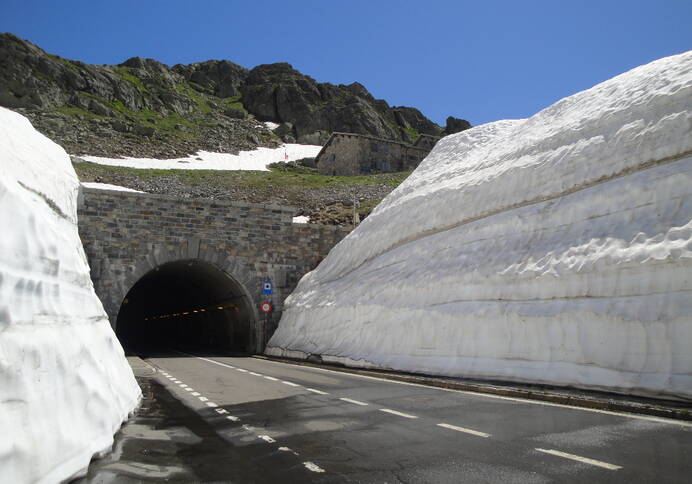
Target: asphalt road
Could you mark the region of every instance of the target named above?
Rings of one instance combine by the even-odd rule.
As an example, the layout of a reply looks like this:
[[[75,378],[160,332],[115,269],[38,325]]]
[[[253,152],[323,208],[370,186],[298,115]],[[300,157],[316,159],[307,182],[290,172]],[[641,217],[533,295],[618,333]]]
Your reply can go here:
[[[421,386],[369,377],[254,358],[180,356],[148,358],[149,363],[160,370],[154,377],[186,409],[204,421],[210,433],[222,444],[206,464],[214,477],[231,482],[482,483],[605,482],[692,482],[692,423],[664,419],[567,407],[554,404]]]

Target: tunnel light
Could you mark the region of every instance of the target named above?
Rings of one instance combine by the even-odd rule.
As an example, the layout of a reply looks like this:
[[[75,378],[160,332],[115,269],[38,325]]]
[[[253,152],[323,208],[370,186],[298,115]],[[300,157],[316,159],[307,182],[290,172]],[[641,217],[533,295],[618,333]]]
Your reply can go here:
[[[223,310],[224,309],[223,306],[220,306],[216,308],[219,310]]]

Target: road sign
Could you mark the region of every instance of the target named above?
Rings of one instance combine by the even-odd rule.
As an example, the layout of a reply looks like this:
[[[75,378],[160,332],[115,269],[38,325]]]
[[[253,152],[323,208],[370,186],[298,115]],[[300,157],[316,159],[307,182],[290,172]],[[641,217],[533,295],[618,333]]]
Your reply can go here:
[[[271,312],[272,308],[272,307],[271,303],[265,301],[260,304],[260,309],[263,313],[267,313]]]
[[[267,281],[263,283],[263,291],[262,289],[263,294],[267,295],[271,295],[273,292],[272,283],[269,281]]]

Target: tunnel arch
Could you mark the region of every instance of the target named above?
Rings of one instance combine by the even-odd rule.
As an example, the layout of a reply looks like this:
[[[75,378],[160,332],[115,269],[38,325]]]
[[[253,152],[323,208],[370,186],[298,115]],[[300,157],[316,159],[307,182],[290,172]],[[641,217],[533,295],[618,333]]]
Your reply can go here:
[[[199,259],[181,259],[160,264],[147,272],[133,284],[121,302],[116,321],[116,333],[126,351],[131,354],[149,354],[177,350],[203,351],[207,353],[230,354],[244,354],[254,352],[256,344],[256,330],[258,317],[252,297],[241,282],[213,264]]]

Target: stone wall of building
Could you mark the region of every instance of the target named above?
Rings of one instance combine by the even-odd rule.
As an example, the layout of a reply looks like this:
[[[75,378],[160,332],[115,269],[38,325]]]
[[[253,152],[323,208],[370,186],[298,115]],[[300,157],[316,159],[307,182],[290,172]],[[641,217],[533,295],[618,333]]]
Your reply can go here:
[[[182,199],[157,195],[83,188],[78,211],[80,235],[90,264],[93,284],[114,328],[120,307],[129,290],[146,273],[167,262],[196,259],[211,263],[243,286],[256,309],[261,301],[269,300],[275,309],[267,316],[256,312],[256,351],[261,351],[280,319],[284,299],[292,292],[300,278],[318,264],[335,244],[347,234],[348,230],[339,227],[292,223],[293,209],[288,207],[221,201]],[[272,280],[274,292],[271,296],[262,295],[262,282]]]
[[[429,152],[431,148],[419,147],[400,142],[363,135],[347,133],[333,133],[316,158],[317,169],[320,174],[331,175],[352,176],[371,173],[394,172],[412,170],[416,168]]]

